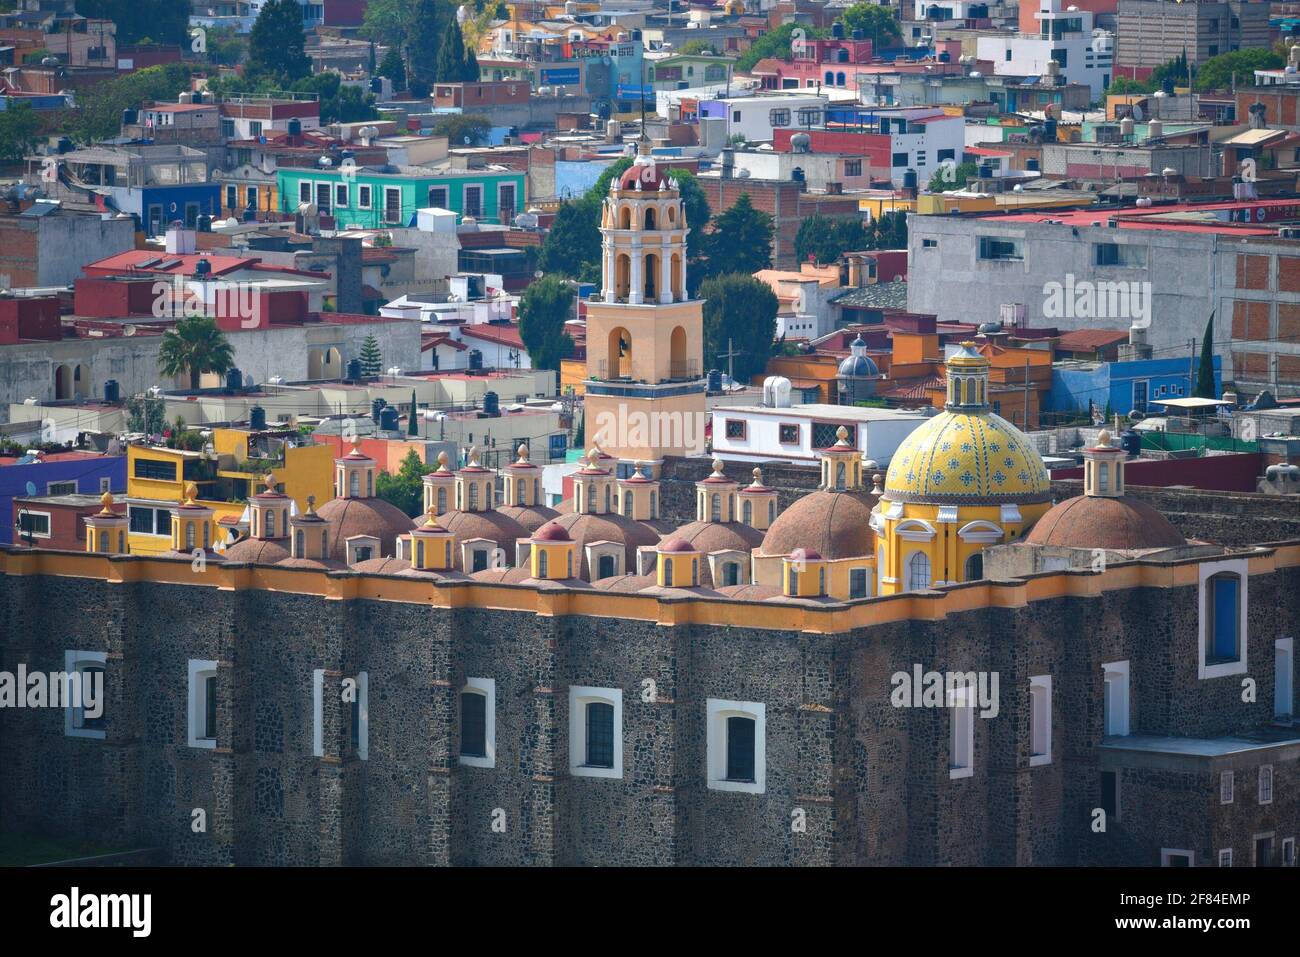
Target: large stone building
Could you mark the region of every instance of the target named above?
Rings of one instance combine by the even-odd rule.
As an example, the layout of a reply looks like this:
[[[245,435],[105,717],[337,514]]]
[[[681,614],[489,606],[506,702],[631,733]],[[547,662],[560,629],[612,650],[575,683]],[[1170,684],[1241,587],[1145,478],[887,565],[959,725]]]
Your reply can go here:
[[[1084,492],[1052,506],[1036,451],[1016,443],[1023,470],[1007,489],[984,473],[947,498],[948,443],[958,425],[986,430],[966,465],[1002,454],[981,401],[981,358],[962,349],[949,365],[949,407],[904,444],[914,458],[882,478],[843,437],[823,454],[817,492],[735,482],[718,462],[689,482],[670,471],[616,478],[613,458],[593,449],[575,481],[575,497],[549,515],[537,512],[526,457],[508,467],[510,514],[487,535],[480,520],[496,504],[496,475],[476,462],[430,481],[428,517],[408,525],[373,502],[374,460],[355,452],[336,459],[336,501],[297,515],[273,488],[251,498],[248,535],[219,554],[208,548],[204,511],[189,500],[172,509],[172,553],[124,555],[111,495],[88,530],[85,552],[0,548],[0,672],[103,672],[106,709],[0,707],[0,828],[82,835],[119,846],[153,846],[177,864],[698,864],[1293,865],[1300,822],[1300,730],[1295,726],[1294,637],[1300,614],[1300,524],[1268,496],[1163,493],[1177,529],[1124,482],[1124,454],[1103,434],[1086,453]],[[874,592],[879,548],[909,575]],[[928,555],[926,572],[898,558],[907,549]],[[983,544],[979,569],[961,549]],[[965,514],[996,506],[996,520]],[[477,571],[480,545],[494,557]]]

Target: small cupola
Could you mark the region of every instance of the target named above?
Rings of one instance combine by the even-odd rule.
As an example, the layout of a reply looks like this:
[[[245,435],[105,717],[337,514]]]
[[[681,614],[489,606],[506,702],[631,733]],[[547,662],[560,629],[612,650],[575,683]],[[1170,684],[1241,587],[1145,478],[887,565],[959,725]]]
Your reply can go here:
[[[494,494],[495,476],[493,471],[483,466],[480,461],[480,453],[477,447],[470,447],[467,464],[455,473],[455,487],[456,509],[466,512],[483,512],[494,509]]]
[[[447,452],[443,451],[437,455],[438,468],[423,477],[423,506],[426,513],[432,508],[437,516],[451,511],[456,478],[454,473],[449,469]]]
[[[1110,432],[1104,429],[1100,432],[1096,446],[1083,449],[1084,469],[1084,492],[1085,496],[1106,497],[1119,497],[1125,494],[1124,470],[1127,453],[1124,448],[1113,444]]]
[[[417,570],[437,572],[450,570],[453,566],[454,534],[437,523],[433,509],[426,512],[426,522],[410,531],[411,552],[408,557],[412,568]]]
[[[988,407],[989,360],[978,351],[974,342],[965,340],[948,359],[945,365],[947,380],[947,397],[945,409],[949,411],[974,412],[986,411]]]
[[[723,523],[735,521],[736,493],[740,484],[727,477],[723,471],[724,465],[720,459],[715,458],[712,463],[712,473],[706,478],[696,483],[697,521]]]
[[[617,481],[618,491],[618,513],[624,517],[636,521],[652,521],[659,518],[660,482],[645,475],[646,463],[637,462],[631,475]]]
[[[504,504],[513,507],[531,507],[540,504],[542,498],[541,489],[541,469],[529,461],[530,451],[527,445],[522,444],[517,448],[517,460],[505,468]]]
[[[777,494],[776,490],[763,484],[762,468],[756,467],[752,470],[753,480],[751,484],[739,490],[736,496],[739,521],[761,531],[766,531],[775,520],[777,513]]]
[[[862,459],[859,450],[848,441],[848,429],[842,425],[836,431],[837,440],[834,445],[821,451],[821,464],[822,474],[821,489],[833,491],[850,491],[859,489],[862,484]]]
[[[658,585],[664,587],[697,587],[700,579],[700,553],[688,542],[680,538],[673,538],[660,544],[656,550],[657,554],[656,572]]]
[[[529,552],[530,574],[532,578],[547,580],[562,580],[574,577],[574,566],[575,544],[566,530],[558,522],[551,521],[539,528],[529,540]]]
[[[782,592],[788,597],[822,597],[826,595],[827,563],[819,553],[812,549],[796,549],[783,559]]]
[[[186,485],[184,501],[172,509],[172,550],[190,552],[197,548],[208,550],[212,545],[212,520],[214,509],[197,503],[198,489],[194,482]]]
[[[250,523],[250,536],[255,539],[270,540],[286,538],[289,534],[289,519],[292,508],[292,498],[278,490],[273,474],[269,473],[264,478],[264,490],[249,499]]]
[[[329,554],[328,529],[328,522],[315,512],[315,496],[308,496],[306,513],[288,516],[289,532],[291,540],[290,552],[291,558],[324,561]]]
[[[346,455],[335,460],[335,494],[338,499],[373,498],[377,463],[374,459],[362,453],[358,444]]]
[[[599,465],[599,450],[593,446],[584,461],[584,467],[573,473],[574,495],[574,512],[581,514],[607,514],[614,511],[613,494],[615,482],[610,472]]]
[[[129,520],[126,512],[118,512],[113,508],[114,496],[106,490],[100,498],[102,509],[97,513],[85,516],[83,520],[86,527],[86,552],[109,554],[126,554],[130,551],[127,531]]]

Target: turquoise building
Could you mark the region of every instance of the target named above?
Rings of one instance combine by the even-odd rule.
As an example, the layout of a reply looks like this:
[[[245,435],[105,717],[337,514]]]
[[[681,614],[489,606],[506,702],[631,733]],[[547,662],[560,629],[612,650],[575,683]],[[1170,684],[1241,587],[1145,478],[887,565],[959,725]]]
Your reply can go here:
[[[340,227],[376,228],[413,225],[417,209],[431,207],[453,210],[461,218],[469,216],[486,223],[508,223],[526,208],[525,173],[500,167],[469,169],[389,166],[385,167],[325,168],[283,168],[277,171],[280,211],[293,214],[302,203],[315,203],[322,214],[333,215]]]

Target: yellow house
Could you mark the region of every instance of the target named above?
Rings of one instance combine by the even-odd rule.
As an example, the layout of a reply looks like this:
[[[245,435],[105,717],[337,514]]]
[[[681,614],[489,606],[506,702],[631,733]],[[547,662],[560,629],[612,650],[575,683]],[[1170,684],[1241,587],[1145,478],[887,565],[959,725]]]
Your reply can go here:
[[[988,398],[989,360],[977,351],[973,342],[965,342],[947,361],[947,400],[945,411],[922,424],[906,438],[891,460],[880,502],[873,510],[871,524],[877,535],[878,594],[886,595],[983,578],[982,550],[990,545],[1017,541],[1051,505],[1050,477],[1033,443],[1017,428],[991,411]]]
[[[225,542],[217,527],[223,519],[237,520],[245,513],[246,501],[270,472],[278,489],[293,498],[300,512],[306,510],[309,496],[319,505],[333,498],[333,450],[327,445],[304,444],[295,446],[283,443],[273,457],[265,456],[265,445],[258,445],[269,433],[237,429],[213,429],[212,453],[138,445],[129,445],[127,504],[130,551],[134,554],[158,554],[172,549],[172,508],[186,500],[186,487],[192,483],[197,487],[196,504],[211,509],[211,542]]]

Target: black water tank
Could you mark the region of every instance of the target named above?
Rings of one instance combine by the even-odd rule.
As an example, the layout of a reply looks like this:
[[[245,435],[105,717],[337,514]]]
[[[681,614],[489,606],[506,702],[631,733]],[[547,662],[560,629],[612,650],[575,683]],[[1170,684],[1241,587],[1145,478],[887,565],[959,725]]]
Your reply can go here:
[[[382,411],[387,405],[387,401],[381,398],[376,398],[372,403],[371,419],[377,426],[381,420]]]
[[[918,174],[914,169],[908,168],[903,175],[903,185],[905,189],[918,189]]]
[[[471,349],[468,357],[469,369],[474,370],[481,370],[483,367],[483,356],[481,350],[475,349]]]
[[[57,142],[57,149],[58,153],[62,154],[73,151],[74,147],[73,141],[69,137],[63,136]]]
[[[381,429],[388,431],[397,431],[399,427],[399,414],[397,408],[390,406],[386,406],[381,410],[379,424]]]
[[[207,214],[201,214],[197,220],[197,232],[211,233],[212,217]]]
[[[801,167],[795,167],[791,173],[792,181],[799,183],[805,182],[805,173]]]
[[[1049,141],[1055,141],[1057,137],[1057,121],[1053,118],[1048,117],[1044,122],[1043,127],[1043,139]]]
[[[1142,443],[1141,434],[1135,430],[1129,429],[1120,434],[1121,446],[1127,452],[1129,456],[1136,456],[1140,454]]]
[[[123,125],[135,125],[138,121],[138,111],[135,109],[124,109],[122,112],[122,121]]]
[[[494,417],[500,415],[498,394],[492,391],[486,391],[483,397],[483,410],[485,414]]]
[[[355,381],[362,378],[362,365],[359,359],[354,358],[349,361],[347,365],[347,379]]]
[[[226,387],[231,390],[239,390],[243,388],[243,378],[241,370],[237,368],[231,368],[226,375]]]
[[[706,390],[710,393],[720,393],[722,390],[722,374],[720,370],[714,369],[710,369],[707,374]]]
[[[253,405],[249,411],[249,425],[251,430],[258,431],[266,429],[266,410],[259,405]]]
[[[852,31],[852,39],[856,41],[860,41],[865,39],[865,31],[862,29],[856,29]]]
[[[296,136],[301,134],[302,130],[301,121],[297,119],[290,119],[287,124],[287,133],[291,136]]]
[[[1038,158],[1026,158],[1026,171],[1039,171],[1040,167]]]
[[[114,379],[110,379],[105,382],[104,389],[104,398],[106,403],[115,404],[120,401],[120,386],[118,381]]]
[[[837,21],[832,24],[832,39],[843,39],[844,35],[844,27],[842,22]]]
[[[985,163],[981,163],[978,169],[978,179],[991,179],[993,176],[993,168],[991,164]]]

